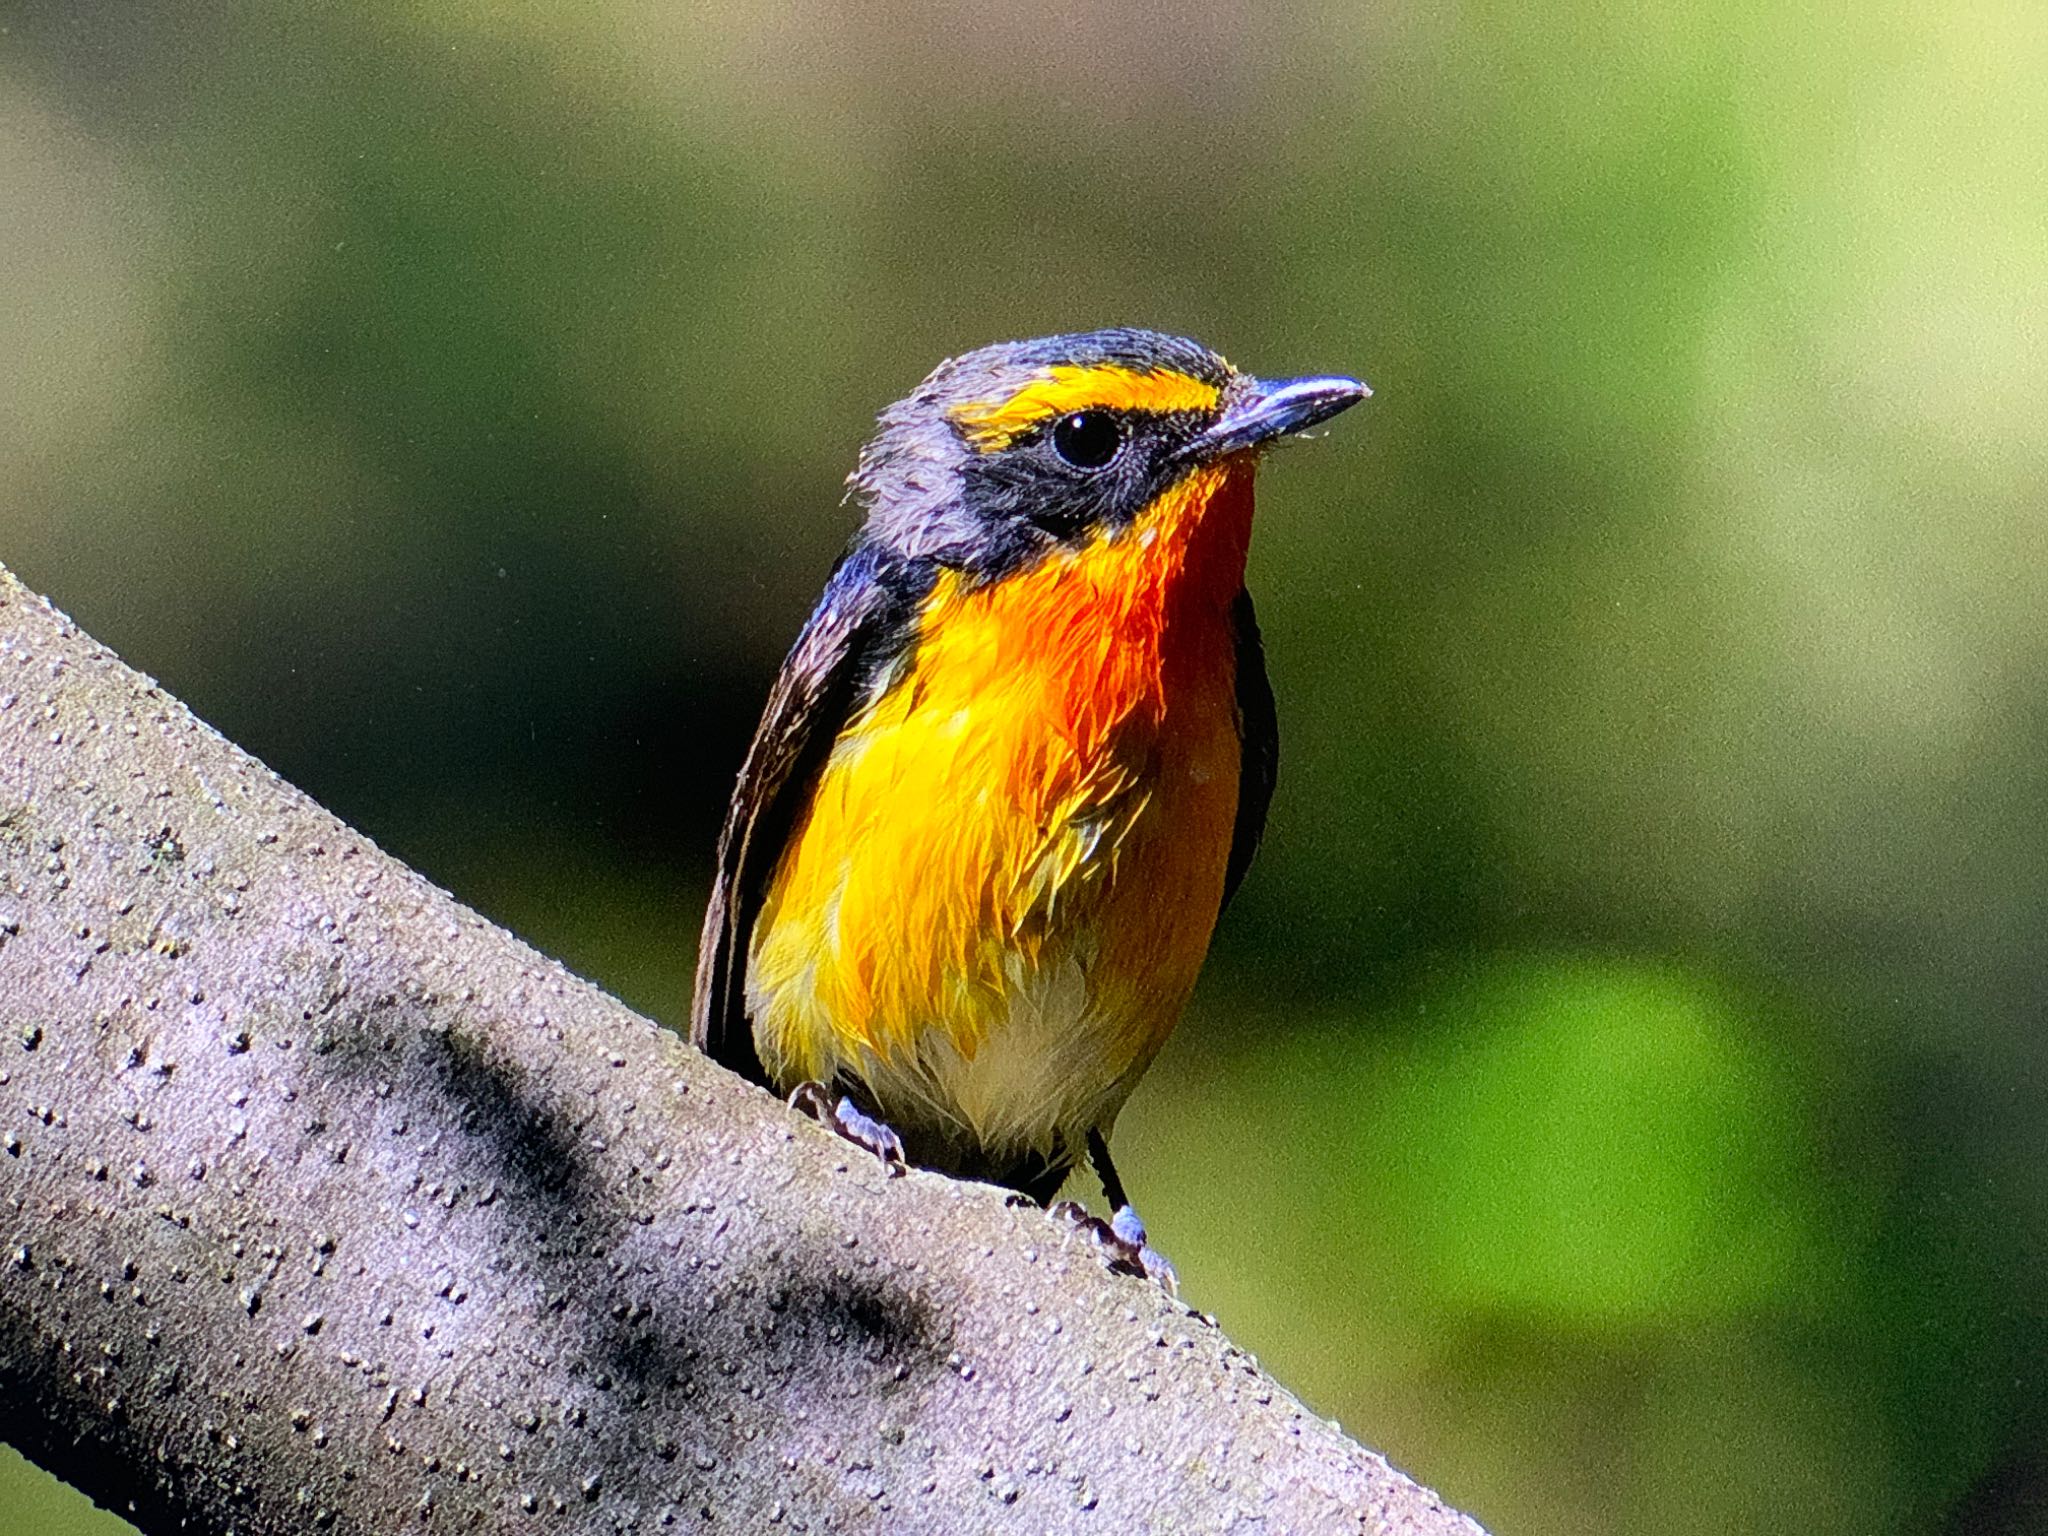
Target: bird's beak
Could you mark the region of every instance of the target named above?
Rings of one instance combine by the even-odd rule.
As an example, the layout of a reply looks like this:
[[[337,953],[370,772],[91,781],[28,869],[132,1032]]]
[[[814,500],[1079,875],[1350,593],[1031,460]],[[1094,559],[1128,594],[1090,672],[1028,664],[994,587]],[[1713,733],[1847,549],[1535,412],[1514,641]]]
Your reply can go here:
[[[1215,423],[1185,447],[1184,456],[1193,462],[1207,462],[1250,449],[1319,424],[1372,395],[1367,384],[1349,377],[1333,376],[1277,381],[1253,381],[1250,389],[1238,394]]]

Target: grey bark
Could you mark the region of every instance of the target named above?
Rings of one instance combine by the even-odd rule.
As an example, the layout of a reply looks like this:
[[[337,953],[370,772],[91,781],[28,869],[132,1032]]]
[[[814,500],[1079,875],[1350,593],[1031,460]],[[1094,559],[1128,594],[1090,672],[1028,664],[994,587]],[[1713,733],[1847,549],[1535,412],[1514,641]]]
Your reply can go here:
[[[151,1532],[646,1531],[1476,1533],[1479,1528],[1295,1402],[1206,1320],[1147,1283],[1109,1274],[1089,1245],[990,1189],[920,1174],[899,1180],[433,888],[232,746],[0,570],[0,1432],[32,1458]]]

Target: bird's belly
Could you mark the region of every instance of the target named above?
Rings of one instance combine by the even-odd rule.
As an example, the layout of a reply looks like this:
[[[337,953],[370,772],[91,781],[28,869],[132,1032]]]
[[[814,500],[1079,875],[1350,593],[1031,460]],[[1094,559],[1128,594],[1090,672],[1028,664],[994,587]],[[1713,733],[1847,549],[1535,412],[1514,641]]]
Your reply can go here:
[[[1236,808],[1240,759],[1231,672],[1221,665],[1181,684],[1153,711],[1134,711],[1081,754],[1026,701],[998,696],[950,697],[942,679],[926,678],[913,704],[878,712],[840,738],[772,882],[754,931],[746,991],[761,1060],[780,1087],[847,1074],[865,1084],[877,1110],[937,1161],[964,1147],[976,1163],[1076,1146],[1086,1128],[1108,1124],[1176,1021],[1194,984],[1218,913]]]

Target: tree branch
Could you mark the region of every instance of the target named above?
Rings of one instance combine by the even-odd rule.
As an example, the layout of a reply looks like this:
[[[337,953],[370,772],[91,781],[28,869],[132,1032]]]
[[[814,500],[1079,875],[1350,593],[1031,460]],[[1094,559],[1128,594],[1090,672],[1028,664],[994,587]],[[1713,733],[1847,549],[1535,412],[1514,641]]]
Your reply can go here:
[[[1359,1532],[1472,1536],[1479,1528],[1301,1407],[1210,1325],[1148,1284],[1107,1274],[1089,1246],[991,1189],[921,1174],[898,1180],[427,884],[218,736],[0,569],[0,1392],[6,1436],[46,1467],[149,1530],[263,1533],[444,1531]]]

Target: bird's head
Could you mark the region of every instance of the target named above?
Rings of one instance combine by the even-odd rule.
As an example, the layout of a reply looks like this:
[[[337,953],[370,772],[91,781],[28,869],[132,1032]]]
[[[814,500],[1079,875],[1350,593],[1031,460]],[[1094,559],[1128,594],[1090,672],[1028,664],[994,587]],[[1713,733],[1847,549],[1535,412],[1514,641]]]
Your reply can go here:
[[[1325,420],[1369,395],[1366,385],[1342,376],[1269,382],[1253,378],[1193,341],[1148,331],[1115,329],[989,346],[941,364],[910,395],[885,410],[849,484],[868,514],[865,537],[904,559],[939,562],[993,581],[1058,549],[1117,534],[1197,470],[1252,455],[1273,442]]]

